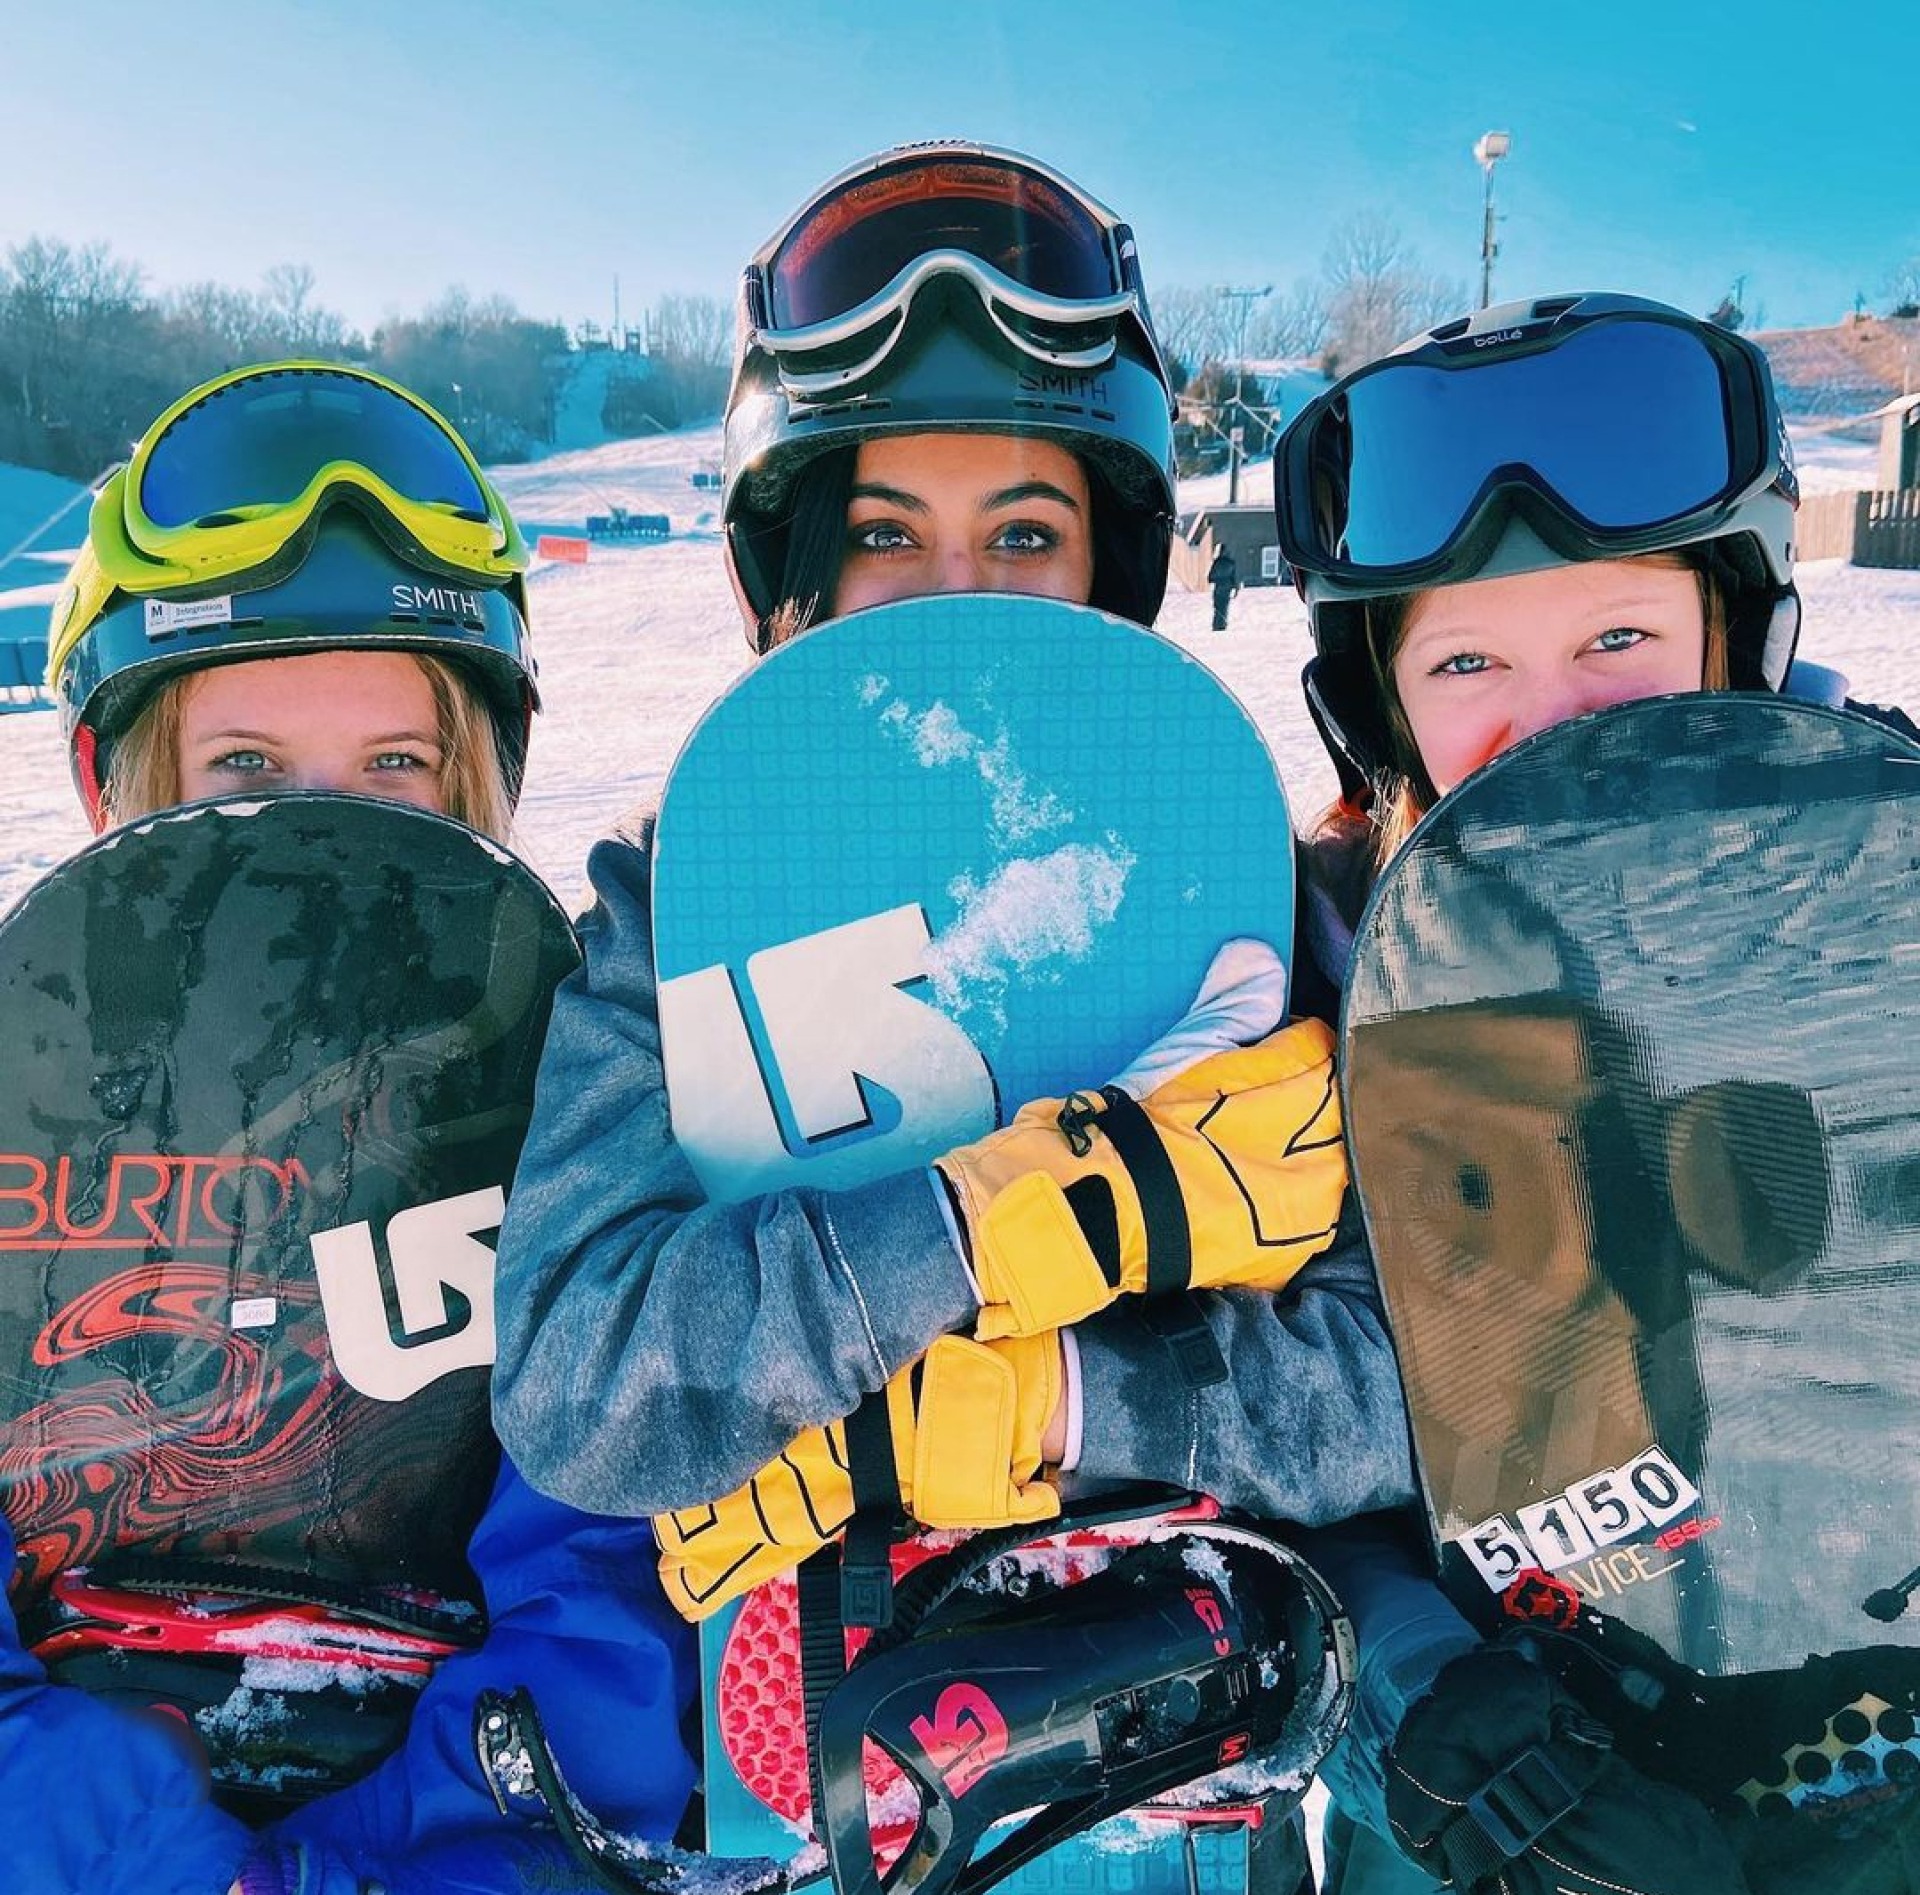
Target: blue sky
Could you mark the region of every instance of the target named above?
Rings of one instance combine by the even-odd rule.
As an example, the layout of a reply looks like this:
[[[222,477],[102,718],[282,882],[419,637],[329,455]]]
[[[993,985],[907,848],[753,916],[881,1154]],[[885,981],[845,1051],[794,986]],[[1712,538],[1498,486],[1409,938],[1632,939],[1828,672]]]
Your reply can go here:
[[[509,296],[531,315],[609,320],[616,274],[627,316],[666,291],[728,295],[745,255],[812,185],[868,151],[904,138],[961,133],[1028,149],[1060,165],[1136,226],[1150,286],[1291,283],[1315,272],[1332,230],[1360,211],[1394,220],[1430,268],[1477,290],[1481,179],[1470,146],[1489,127],[1511,128],[1514,153],[1499,171],[1499,294],[1624,287],[1705,309],[1740,276],[1772,325],[1832,321],[1920,248],[1920,5],[1913,0],[1722,4],[1597,0],[1581,7],[1415,6],[1364,0],[1222,5],[789,0],[497,5],[495,0],[71,0],[10,8],[0,66],[0,249],[34,233],[109,244],[162,288],[210,277],[249,288],[277,261],[310,264],[320,300],[363,326],[420,308],[452,283]]]

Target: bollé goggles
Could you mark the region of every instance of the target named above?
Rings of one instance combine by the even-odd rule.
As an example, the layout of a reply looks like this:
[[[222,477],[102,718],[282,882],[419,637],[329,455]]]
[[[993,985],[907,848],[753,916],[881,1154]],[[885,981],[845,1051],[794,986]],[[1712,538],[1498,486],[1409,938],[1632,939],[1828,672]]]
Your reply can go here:
[[[526,555],[518,530],[463,441],[437,412],[396,384],[363,370],[319,363],[289,363],[242,370],[193,392],[163,414],[95,499],[90,532],[104,581],[128,593],[208,589],[297,562],[305,530],[327,504],[342,497],[355,503],[400,550],[450,574],[500,585],[525,569]]]
[[[1092,370],[1113,359],[1117,324],[1133,319],[1158,360],[1132,230],[1061,174],[1016,153],[975,146],[933,146],[871,160],[832,181],[764,246],[747,268],[742,294],[755,341],[778,361],[782,383],[796,396],[814,397],[855,386],[879,368],[904,333],[916,298],[935,281],[970,289],[1004,340],[1050,368]]]
[[[1789,450],[1771,404],[1764,358],[1752,343],[1706,325],[1650,313],[1613,311],[1576,324],[1441,341],[1370,364],[1313,402],[1287,431],[1276,457],[1276,512],[1283,555],[1296,569],[1363,586],[1411,590],[1476,572],[1515,504],[1551,543],[1625,557],[1707,535],[1743,502],[1772,486],[1796,498]]]

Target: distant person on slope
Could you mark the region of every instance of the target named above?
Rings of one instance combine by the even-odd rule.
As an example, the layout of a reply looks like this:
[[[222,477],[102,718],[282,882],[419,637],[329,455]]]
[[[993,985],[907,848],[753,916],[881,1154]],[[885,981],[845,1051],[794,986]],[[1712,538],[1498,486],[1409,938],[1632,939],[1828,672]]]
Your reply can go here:
[[[143,1504],[165,1528],[147,1563],[199,1559],[182,1598],[229,1596],[204,1578],[209,1559],[280,1573],[269,1597],[309,1628],[303,1681],[233,1711],[236,1659],[161,1648],[152,1671],[128,1655],[111,1705],[58,1682],[20,1642],[13,1611],[0,1612],[0,1804],[7,1813],[8,1887],[200,1895],[232,1885],[247,1895],[422,1895],[454,1887],[487,1895],[589,1886],[550,1829],[499,1813],[472,1751],[475,1694],[528,1683],[575,1740],[581,1781],[626,1831],[671,1834],[692,1785],[678,1720],[692,1689],[691,1642],[661,1600],[643,1527],[581,1514],[532,1492],[496,1454],[482,1385],[456,1397],[439,1377],[402,1404],[359,1395],[289,1317],[275,1331],[251,1406],[211,1405],[205,1454],[244,1452],[258,1484],[167,1513],[166,1493],[116,1498],[104,1485],[140,1467],[101,1463],[88,1490],[108,1533],[92,1579],[105,1587]],[[355,368],[286,362],[237,372],[191,392],[159,419],[95,500],[88,539],[53,612],[50,673],[71,743],[74,777],[96,829],[202,796],[317,790],[389,799],[450,816],[504,841],[520,789],[536,692],[525,618],[525,551],[511,518],[457,433],[404,389]],[[1,1540],[16,1571],[15,1606],[41,1602],[75,1522],[45,1507],[63,1489],[34,1479],[34,1454],[62,1447],[15,1430]],[[444,1621],[451,1651],[418,1694],[371,1690],[367,1651],[394,1610]],[[407,1486],[472,1498],[445,1545],[420,1546],[427,1524],[380,1497],[398,1471]],[[305,1535],[354,1563],[303,1603],[302,1572],[282,1556]],[[308,1499],[315,1453],[343,1519],[286,1517]],[[478,1589],[430,1598],[406,1574],[470,1570]],[[163,1384],[173,1364],[159,1323],[132,1339]],[[168,1392],[169,1445],[195,1448],[178,1387]],[[271,1734],[271,1765],[256,1762],[254,1721]],[[126,1613],[137,1624],[151,1600],[129,1593]]]
[[[1237,564],[1229,550],[1222,544],[1212,561],[1207,574],[1207,582],[1212,590],[1213,614],[1212,629],[1217,632],[1228,630],[1228,618],[1231,601],[1241,588]]]

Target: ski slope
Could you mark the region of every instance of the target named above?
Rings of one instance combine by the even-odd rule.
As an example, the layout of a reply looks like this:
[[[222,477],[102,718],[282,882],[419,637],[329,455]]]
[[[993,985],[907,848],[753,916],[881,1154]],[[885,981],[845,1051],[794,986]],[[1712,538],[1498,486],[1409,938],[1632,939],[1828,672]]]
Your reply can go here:
[[[593,546],[587,565],[540,564],[529,584],[545,711],[536,726],[518,834],[521,849],[571,907],[584,897],[586,850],[623,810],[656,793],[692,722],[749,659],[719,546],[717,492],[692,481],[718,465],[719,429],[710,426],[568,453],[496,473],[504,494],[531,531],[580,532],[586,515],[615,505],[669,516],[674,536],[662,543]],[[1173,588],[1160,629],[1208,663],[1244,703],[1272,745],[1300,821],[1330,800],[1334,778],[1300,701],[1299,671],[1310,651],[1304,609],[1291,590],[1247,589],[1235,603],[1229,632],[1212,634],[1208,597]],[[1801,653],[1848,674],[1861,696],[1920,704],[1920,573],[1872,572],[1824,561],[1801,568],[1808,620]],[[0,715],[0,911],[88,836],[71,787],[54,715],[41,709]],[[0,569],[0,636],[19,636],[37,624],[62,567],[51,552],[74,545],[84,515],[76,504],[36,557]],[[0,467],[0,554],[77,489],[40,474]],[[1871,478],[1872,446],[1821,436],[1814,450],[1825,479],[1842,480],[1852,453],[1855,485]],[[1243,498],[1267,491],[1268,469],[1257,463],[1243,474]],[[1224,475],[1183,490],[1182,505],[1200,505]]]

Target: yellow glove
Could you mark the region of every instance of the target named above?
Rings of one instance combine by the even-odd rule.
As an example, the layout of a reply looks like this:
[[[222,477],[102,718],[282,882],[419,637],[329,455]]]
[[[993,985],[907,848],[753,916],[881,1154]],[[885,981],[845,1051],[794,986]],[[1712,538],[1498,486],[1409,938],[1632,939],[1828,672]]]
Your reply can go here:
[[[1041,1441],[1065,1385],[1059,1338],[1046,1335],[989,1344],[946,1335],[887,1385],[886,1397],[902,1504],[911,1517],[927,1527],[979,1528],[1049,1521],[1059,1513],[1059,1494],[1043,1475]],[[712,1504],[655,1517],[661,1575],[670,1601],[683,1616],[697,1622],[749,1589],[791,1568],[839,1533],[854,1509],[843,1422],[808,1431],[742,1488]]]
[[[1027,1106],[1008,1127],[936,1161],[953,1194],[983,1302],[974,1334],[984,1340],[1049,1331],[1076,1323],[1123,1294],[1224,1286],[1276,1289],[1332,1240],[1347,1179],[1330,1030],[1307,1019],[1247,1047],[1215,1053],[1135,1101],[1118,1086]]]

